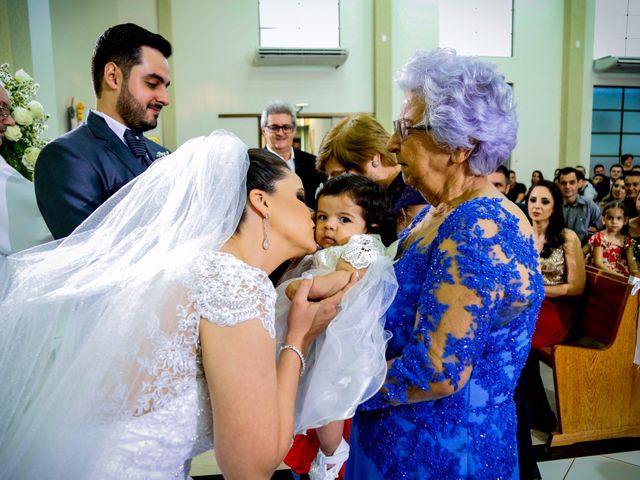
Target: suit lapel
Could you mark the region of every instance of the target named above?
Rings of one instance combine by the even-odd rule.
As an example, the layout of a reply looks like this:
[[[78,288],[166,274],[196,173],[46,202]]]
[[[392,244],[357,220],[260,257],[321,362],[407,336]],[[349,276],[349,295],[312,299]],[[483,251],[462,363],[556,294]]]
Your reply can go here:
[[[124,166],[136,176],[141,174],[145,170],[141,163],[133,154],[127,146],[121,141],[100,116],[90,112],[87,120],[87,124],[94,136],[104,141],[105,149],[111,153],[110,157],[114,158],[121,162]]]

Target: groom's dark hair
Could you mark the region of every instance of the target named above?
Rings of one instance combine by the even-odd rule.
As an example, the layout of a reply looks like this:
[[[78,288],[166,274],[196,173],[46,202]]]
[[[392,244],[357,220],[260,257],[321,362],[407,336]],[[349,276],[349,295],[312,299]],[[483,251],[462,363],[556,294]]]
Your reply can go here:
[[[102,90],[102,84],[104,68],[107,63],[112,62],[116,64],[123,73],[124,81],[128,79],[132,67],[142,62],[142,47],[146,46],[159,51],[166,59],[172,55],[172,47],[169,41],[160,35],[149,31],[133,23],[127,23],[114,26],[106,30],[97,40],[91,63],[91,68],[93,85],[96,96],[100,97]]]
[[[285,178],[287,174],[290,170],[287,164],[281,158],[265,149],[252,148],[248,150],[249,162],[249,166],[247,174],[246,187],[247,196],[252,190],[256,189],[264,191],[271,194],[275,192],[275,184],[279,181]],[[243,223],[246,217],[246,208],[240,219],[238,229]]]

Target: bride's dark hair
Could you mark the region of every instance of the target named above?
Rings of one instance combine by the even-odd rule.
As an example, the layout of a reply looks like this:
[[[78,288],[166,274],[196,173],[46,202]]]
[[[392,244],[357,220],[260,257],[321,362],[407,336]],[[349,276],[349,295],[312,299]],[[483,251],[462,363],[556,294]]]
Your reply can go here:
[[[275,184],[279,181],[285,178],[287,174],[290,170],[288,166],[281,158],[265,149],[252,148],[248,150],[249,162],[249,166],[247,174],[246,187],[247,196],[252,190],[256,189],[271,193],[275,192]],[[246,207],[243,212],[238,225],[238,230],[246,218]]]

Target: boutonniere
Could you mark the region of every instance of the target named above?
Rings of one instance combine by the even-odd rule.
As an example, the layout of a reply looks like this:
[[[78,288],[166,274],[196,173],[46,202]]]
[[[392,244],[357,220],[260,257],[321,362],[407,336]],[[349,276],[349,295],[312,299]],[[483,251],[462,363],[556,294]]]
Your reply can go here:
[[[171,153],[167,150],[163,151],[161,151],[156,153],[155,158],[156,159],[158,159],[166,156],[170,154]]]

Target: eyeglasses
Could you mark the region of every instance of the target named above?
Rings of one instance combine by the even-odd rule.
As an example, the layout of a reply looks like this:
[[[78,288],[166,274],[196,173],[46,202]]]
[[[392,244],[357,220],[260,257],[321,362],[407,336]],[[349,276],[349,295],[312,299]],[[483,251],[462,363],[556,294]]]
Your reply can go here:
[[[292,132],[293,130],[293,125],[287,124],[285,125],[267,125],[266,128],[270,131],[274,133],[281,131],[288,134]]]
[[[421,123],[414,125],[408,125],[405,120],[393,120],[393,126],[394,134],[398,136],[402,142],[406,141],[411,130],[424,131],[428,131],[432,130],[432,126],[427,123]]]
[[[4,105],[0,105],[0,119],[3,120],[4,120],[11,116],[11,112],[9,108],[8,107]]]

